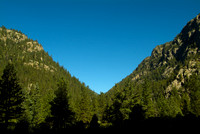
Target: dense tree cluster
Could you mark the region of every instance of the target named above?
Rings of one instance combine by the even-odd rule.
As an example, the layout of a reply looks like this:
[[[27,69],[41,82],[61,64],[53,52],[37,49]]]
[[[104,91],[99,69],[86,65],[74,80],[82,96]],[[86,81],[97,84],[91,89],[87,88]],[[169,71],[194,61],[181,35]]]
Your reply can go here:
[[[196,127],[195,123],[200,121],[199,115],[200,111],[199,107],[200,97],[200,90],[199,86],[200,76],[195,74],[190,77],[185,84],[188,94],[181,93],[181,97],[177,90],[178,89],[173,89],[168,97],[162,95],[158,96],[157,101],[151,89],[152,87],[147,80],[136,90],[130,90],[133,85],[127,83],[127,87],[122,91],[118,89],[110,102],[106,103],[106,95],[102,93],[96,97],[100,103],[95,105],[103,104],[103,111],[101,107],[96,107],[94,112],[90,104],[90,100],[88,97],[86,91],[82,91],[82,96],[79,107],[78,112],[74,109],[70,103],[69,86],[69,82],[62,78],[57,81],[57,87],[54,91],[52,100],[48,102],[48,98],[43,99],[43,98],[37,85],[32,89],[28,93],[22,90],[21,86],[18,79],[15,67],[12,63],[8,63],[3,72],[0,84],[0,124],[1,130],[17,132],[22,131],[27,133],[31,133],[44,131],[57,133],[77,128],[87,131],[99,129],[104,130],[120,129],[125,128],[128,130],[133,127],[137,130],[142,127],[149,127],[149,129],[153,129],[154,125],[158,126],[163,129],[170,124],[171,128],[186,126],[191,128]],[[116,84],[115,88],[119,88],[120,86]],[[99,114],[100,110],[103,113]]]
[[[187,68],[189,62],[193,59],[198,59],[200,54],[192,55],[179,61],[175,58],[171,60],[165,65],[155,68],[156,64],[165,58],[163,56],[159,59],[149,58],[150,65],[147,71],[145,70],[146,63],[142,62],[136,71],[143,72],[149,72],[137,79],[133,81],[133,74],[128,76],[106,93],[97,94],[71,74],[57,63],[53,61],[52,57],[48,53],[44,51],[39,43],[28,38],[18,30],[9,30],[2,26],[0,29],[0,129],[7,131],[24,131],[25,133],[52,132],[56,133],[73,129],[89,131],[94,129],[105,130],[119,129],[124,128],[130,129],[134,128],[136,130],[142,127],[151,128],[160,127],[158,128],[173,127],[188,126],[197,127],[193,122],[200,121],[200,78],[198,70],[186,78],[178,74],[178,70],[182,68]],[[185,80],[179,89],[175,86],[166,91],[167,87],[176,79]],[[167,67],[175,68],[169,76],[163,76],[163,73]],[[200,68],[199,63],[192,68]],[[165,51],[170,49],[166,44]]]
[[[0,119],[1,127],[5,129],[8,129],[11,125],[13,123],[17,122],[18,120],[22,115],[22,105],[21,105],[23,100],[22,91],[22,89],[19,84],[16,76],[16,72],[13,65],[12,64],[8,64],[3,72],[2,78],[0,82]]]
[[[0,27],[0,76],[2,76],[2,86],[5,82],[3,80],[5,76],[4,72],[8,68],[7,65],[12,65],[15,69],[15,73],[17,78],[17,82],[22,93],[21,95],[23,99],[20,108],[23,109],[22,115],[20,115],[21,119],[28,127],[29,131],[34,131],[34,129],[38,129],[45,124],[46,127],[48,121],[50,127],[53,127],[52,123],[53,123],[52,119],[58,117],[54,117],[52,111],[55,111],[53,107],[56,107],[56,102],[60,100],[58,97],[61,93],[57,91],[62,90],[60,91],[66,90],[66,94],[61,95],[67,95],[66,100],[70,108],[69,108],[73,114],[73,118],[72,125],[74,127],[82,124],[83,128],[88,128],[94,114],[100,117],[101,113],[98,113],[98,105],[102,102],[97,100],[99,99],[97,94],[91,90],[85,84],[80,82],[77,78],[73,76],[65,69],[59,65],[59,63],[54,62],[51,56],[41,48],[41,45],[36,41],[30,39],[20,32],[16,30],[9,30],[4,27]],[[16,87],[13,87],[8,90],[5,89],[8,87],[2,87],[0,93],[4,93],[2,92],[12,90]],[[18,122],[17,119],[13,119],[15,123]],[[6,74],[12,76],[12,71],[11,74]],[[7,103],[0,101],[5,104]]]
[[[105,109],[105,113],[104,113],[102,122],[107,123],[107,125],[111,125],[125,127],[124,125],[127,125],[127,121],[129,122],[134,119],[137,120],[150,120],[154,118],[159,119],[172,119],[178,117],[182,117],[182,118],[190,116],[197,117],[198,119],[200,110],[199,107],[200,95],[199,97],[200,87],[199,83],[200,81],[200,76],[194,73],[185,83],[182,88],[178,90],[174,87],[170,92],[166,93],[165,86],[166,80],[154,81],[152,84],[152,81],[146,79],[142,84],[138,85],[137,82],[131,82],[128,80],[124,83],[119,83],[114,87],[116,92],[112,96],[112,98]]]

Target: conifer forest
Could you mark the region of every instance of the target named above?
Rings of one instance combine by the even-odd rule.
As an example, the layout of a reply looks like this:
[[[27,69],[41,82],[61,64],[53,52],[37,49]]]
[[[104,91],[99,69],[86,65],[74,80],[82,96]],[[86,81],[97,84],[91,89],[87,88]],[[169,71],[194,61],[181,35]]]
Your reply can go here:
[[[81,82],[62,66],[51,57],[36,40],[32,40],[20,31],[12,29],[8,29],[3,26],[0,29],[0,132],[11,133],[26,133],[30,134],[39,133],[66,133],[71,131],[76,131],[89,132],[98,130],[104,132],[116,130],[147,131],[164,130],[168,131],[175,130],[194,130],[198,128],[200,124],[200,29],[200,14],[188,22],[179,34],[173,40],[162,45],[156,46],[153,50],[151,55],[143,60],[134,71],[120,82],[114,85],[108,92],[98,94],[90,89],[85,83]]]

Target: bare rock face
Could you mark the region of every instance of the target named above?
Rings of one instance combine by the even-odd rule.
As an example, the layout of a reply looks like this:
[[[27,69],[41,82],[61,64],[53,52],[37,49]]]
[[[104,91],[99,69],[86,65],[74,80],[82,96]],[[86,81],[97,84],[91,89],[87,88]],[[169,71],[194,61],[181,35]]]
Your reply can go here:
[[[43,50],[43,48],[38,42],[34,41],[29,41],[31,42],[27,42],[28,49],[26,50],[30,52],[36,51],[34,52],[41,51]]]

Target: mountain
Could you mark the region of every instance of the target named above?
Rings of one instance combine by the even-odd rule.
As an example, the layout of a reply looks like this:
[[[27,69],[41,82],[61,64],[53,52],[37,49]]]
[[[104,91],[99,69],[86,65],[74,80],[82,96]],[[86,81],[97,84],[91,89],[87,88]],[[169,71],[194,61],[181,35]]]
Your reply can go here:
[[[196,71],[199,72],[199,61],[200,33],[200,15],[197,15],[196,17],[189,22],[188,23],[183,29],[180,34],[177,35],[173,41],[157,46],[152,52],[151,56],[146,58],[138,67],[129,77],[134,81],[141,79],[143,77],[150,75],[155,74],[155,70],[159,69],[161,75],[159,79],[165,79],[170,77],[175,70],[176,70],[176,74],[175,72],[176,77],[170,85],[168,85],[167,91],[170,91],[172,86],[174,86],[179,89],[184,82],[185,78],[190,75]],[[181,75],[182,79],[179,78]]]
[[[126,128],[138,130],[145,128],[154,130],[156,128],[172,128],[177,127],[177,129],[189,128],[196,128],[200,121],[200,32],[200,14],[186,24],[181,33],[176,36],[174,40],[158,46],[153,49],[151,56],[145,58],[131,74],[118,83],[106,93],[97,94],[91,90],[85,84],[80,82],[76,77],[72,77],[69,72],[53,60],[38,42],[28,38],[25,34],[17,30],[7,29],[3,26],[0,29],[0,76],[2,76],[6,67],[11,66],[5,70],[15,68],[17,72],[17,77],[12,75],[16,82],[13,85],[20,85],[22,89],[23,102],[21,106],[23,110],[22,122],[15,118],[11,118],[10,122],[18,125],[22,127],[28,127],[32,133],[36,129],[51,131],[64,130],[66,131],[68,127],[81,129],[88,128],[112,128],[110,130],[118,128]],[[0,129],[6,123],[8,127],[8,120],[2,122],[1,120],[5,115],[0,113]],[[7,81],[0,78],[0,90]],[[17,78],[20,80],[17,84]]]
[[[51,56],[44,50],[41,44],[34,40],[30,39],[24,34],[20,31],[15,30],[11,29],[6,29],[3,25],[0,29],[0,75],[2,77],[3,71],[8,63],[12,63],[16,69],[20,84],[23,90],[24,97],[27,98],[23,104],[24,109],[29,122],[33,126],[39,125],[45,121],[47,117],[51,116],[50,103],[55,96],[54,92],[58,89],[58,80],[63,79],[67,83],[68,93],[70,100],[70,106],[75,114],[77,122],[82,121],[87,124],[92,119],[92,115],[96,113],[97,94],[91,90],[85,84],[80,82],[77,78],[73,76],[65,69],[53,60]],[[39,110],[35,111],[35,115],[33,115],[34,111],[32,110],[34,106]],[[85,106],[85,109],[81,108]]]
[[[159,117],[175,117],[179,115],[183,116],[189,113],[199,116],[200,114],[200,107],[199,109],[200,101],[200,75],[199,77],[200,69],[200,14],[195,17],[195,18],[188,22],[186,26],[182,29],[181,33],[176,36],[173,41],[168,42],[164,44],[156,46],[149,57],[145,58],[131,74],[118,83],[105,94],[110,99],[108,99],[110,107],[106,108],[110,110],[108,113],[113,116],[108,122],[114,122],[118,119],[114,119],[115,116],[121,117],[121,120],[129,119],[129,117],[132,112],[133,107],[137,105],[141,105],[143,110],[145,110],[144,118]],[[116,109],[119,109],[117,115]],[[116,112],[111,113],[112,110]]]

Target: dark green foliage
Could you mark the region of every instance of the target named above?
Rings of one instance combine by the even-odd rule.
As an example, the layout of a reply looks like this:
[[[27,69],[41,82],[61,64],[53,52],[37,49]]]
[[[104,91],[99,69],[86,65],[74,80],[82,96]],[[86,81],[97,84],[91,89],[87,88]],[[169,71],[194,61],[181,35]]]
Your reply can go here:
[[[123,97],[122,94],[118,93],[116,96],[114,101],[110,108],[109,107],[110,112],[109,115],[110,113],[110,118],[109,120],[113,125],[118,126],[122,123],[120,122],[123,122],[124,118],[123,119],[123,114],[124,110],[122,106],[123,104],[122,105],[123,101]]]
[[[30,126],[30,130],[31,129],[39,127],[40,124],[44,122],[46,118],[50,113],[50,105],[48,103],[48,94],[44,95],[42,95],[41,90],[37,84],[30,87],[25,91],[25,101],[23,102],[23,106],[25,110],[24,114],[24,118],[26,119]]]
[[[133,112],[132,108],[136,105],[140,105],[144,111],[144,115],[145,120],[151,118],[159,117],[166,118],[174,118],[178,115],[185,116],[192,113],[194,115],[199,116],[199,97],[200,99],[199,92],[199,87],[200,80],[198,75],[193,74],[185,82],[183,86],[179,89],[173,87],[170,91],[166,92],[167,85],[172,80],[166,79],[158,80],[154,81],[148,75],[148,79],[144,79],[139,82],[129,81],[128,78],[124,79],[121,83],[117,84],[112,90],[114,89],[115,93],[108,96],[112,97],[112,101],[109,106],[106,107],[103,117],[103,122],[112,123],[113,125],[118,123],[122,124],[131,118],[129,114]]]
[[[193,74],[190,78],[186,84],[186,87],[189,92],[189,93],[190,99],[191,97],[190,104],[191,112],[197,116],[200,116],[200,76],[195,74]],[[186,107],[189,107],[186,105],[185,103]]]
[[[98,122],[98,118],[96,114],[94,114],[90,123],[90,124],[89,128],[92,129],[99,129],[100,127],[99,123]]]
[[[200,70],[199,49],[200,44],[199,39],[199,23],[197,23],[198,15],[193,21],[189,22],[178,36],[172,41],[156,47],[153,51],[150,57],[148,57],[139,65],[135,71],[118,83],[106,93],[97,94],[90,90],[90,88],[76,78],[71,76],[71,74],[57,63],[53,61],[52,57],[48,53],[44,51],[41,45],[36,41],[29,39],[19,31],[15,30],[9,30],[4,27],[0,28],[0,75],[2,76],[0,94],[7,94],[0,99],[3,100],[11,94],[17,94],[20,89],[19,97],[19,101],[16,101],[16,105],[12,105],[4,101],[0,101],[1,123],[8,127],[8,122],[17,122],[16,129],[20,129],[20,125],[28,128],[29,132],[36,132],[42,130],[46,132],[57,132],[65,131],[70,128],[78,128],[86,131],[95,128],[109,128],[107,129],[126,128],[133,129],[138,131],[144,128],[151,129],[165,129],[177,127],[192,128],[196,127],[195,121],[200,121],[200,79],[199,74]],[[10,80],[11,84],[7,84],[13,92],[7,92],[6,87],[6,77],[13,77],[15,73],[8,74],[9,71],[4,70],[5,66],[9,63],[13,64],[18,72],[19,81],[14,79]],[[11,117],[9,112],[4,112],[7,107],[14,108],[10,111],[16,113]],[[17,86],[20,82],[21,88]],[[22,107],[24,110],[23,114],[21,111]],[[17,100],[13,97],[12,101]],[[24,98],[23,104],[21,98]],[[18,117],[22,119],[19,121]]]
[[[3,72],[2,78],[0,84],[0,122],[3,123],[4,123],[6,129],[8,129],[9,125],[11,125],[11,123],[17,123],[17,122],[22,115],[22,107],[21,109],[23,98],[22,93],[22,89],[19,83],[17,76],[16,71],[13,64],[9,63],[5,68]]]
[[[74,115],[75,115],[70,106],[69,102],[68,87],[69,89],[67,82],[65,82],[62,78],[58,83],[58,88],[55,92],[55,97],[51,103],[51,113],[53,122],[53,126],[54,128],[59,130],[61,129],[65,129],[71,126],[73,126],[72,125],[74,121]]]
[[[143,123],[143,122],[145,119],[145,111],[141,105],[137,104],[131,109],[131,111],[129,115],[129,119],[125,120],[125,123],[123,124],[128,125],[126,127],[131,127],[131,125],[134,125]],[[126,126],[122,126],[124,127]]]
[[[19,82],[22,88],[24,100],[22,104],[23,109],[25,109],[22,116],[24,121],[25,119],[28,124],[30,129],[39,128],[45,123],[47,118],[51,117],[51,107],[50,102],[52,102],[55,96],[55,92],[58,88],[57,81],[61,78],[67,82],[68,93],[69,99],[69,104],[71,109],[74,113],[75,122],[83,121],[88,124],[91,121],[93,114],[98,113],[98,105],[95,105],[98,103],[97,99],[98,95],[92,91],[82,83],[76,78],[71,76],[71,74],[57,63],[53,61],[52,57],[48,55],[48,53],[43,50],[41,45],[36,41],[29,39],[22,33],[16,30],[9,30],[4,27],[3,26],[0,30],[0,75],[3,75],[3,71],[6,65],[10,60],[15,67],[18,73]],[[81,102],[85,103],[86,98],[90,100],[86,101],[89,110],[86,110],[85,116],[80,116],[83,111],[79,110]],[[84,87],[84,93],[81,91]],[[83,95],[87,97],[83,97]]]
[[[107,102],[105,94],[101,92],[98,96],[97,101],[97,105],[96,103],[98,110],[97,108],[97,112],[96,113],[100,120],[102,120],[103,113],[105,109]]]
[[[83,123],[87,124],[91,121],[93,113],[91,112],[93,111],[92,108],[91,97],[90,95],[84,86],[82,86],[81,95],[81,99],[79,103],[78,113],[77,117],[78,115],[78,120],[82,120],[83,122]]]

